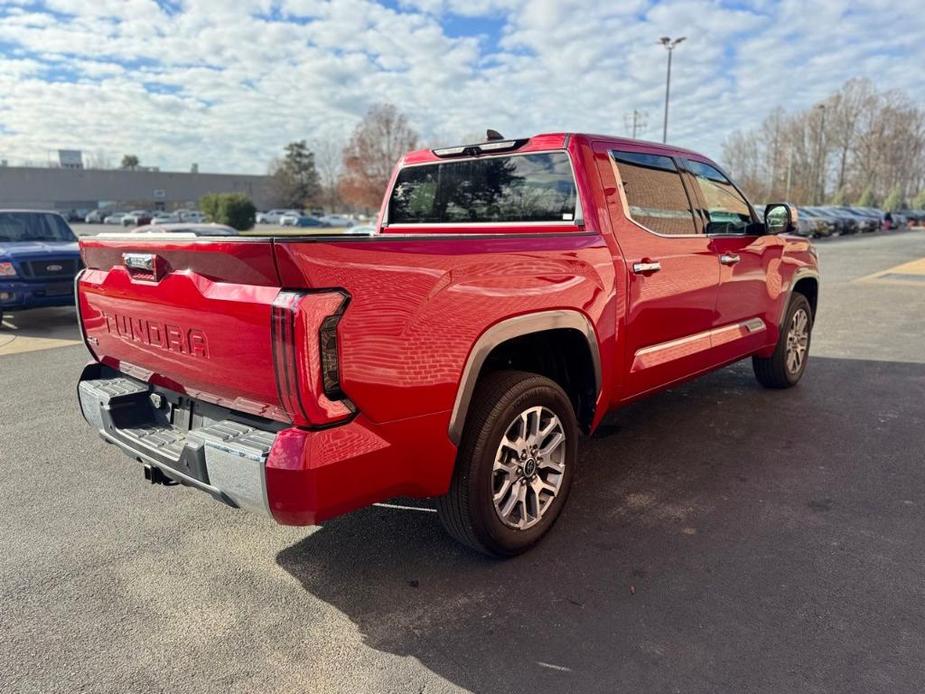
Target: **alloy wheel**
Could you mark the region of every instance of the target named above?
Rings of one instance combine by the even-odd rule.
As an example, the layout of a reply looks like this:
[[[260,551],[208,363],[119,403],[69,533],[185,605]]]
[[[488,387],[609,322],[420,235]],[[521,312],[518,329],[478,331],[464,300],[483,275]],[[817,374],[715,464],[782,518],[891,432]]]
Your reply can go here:
[[[786,339],[786,366],[789,373],[793,375],[799,373],[805,361],[809,342],[809,316],[804,308],[800,308],[792,316]]]
[[[566,441],[565,430],[558,416],[547,407],[535,406],[523,411],[507,427],[497,450],[492,471],[492,492],[495,511],[504,525],[525,531],[540,521],[559,493],[565,473]]]

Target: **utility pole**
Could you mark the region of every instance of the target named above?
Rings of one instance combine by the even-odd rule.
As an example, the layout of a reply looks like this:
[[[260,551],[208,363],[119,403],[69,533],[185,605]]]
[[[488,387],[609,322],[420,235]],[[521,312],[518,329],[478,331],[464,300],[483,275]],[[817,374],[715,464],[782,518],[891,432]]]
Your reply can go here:
[[[666,85],[663,128],[663,143],[667,143],[668,116],[669,110],[670,88],[672,57],[673,51],[675,47],[687,38],[683,36],[673,40],[670,37],[664,36],[659,39],[659,43],[667,49],[668,55]]]
[[[632,139],[637,139],[637,135],[645,131],[647,123],[647,113],[636,110],[635,108],[631,114],[628,113],[624,115],[626,129],[630,131]]]

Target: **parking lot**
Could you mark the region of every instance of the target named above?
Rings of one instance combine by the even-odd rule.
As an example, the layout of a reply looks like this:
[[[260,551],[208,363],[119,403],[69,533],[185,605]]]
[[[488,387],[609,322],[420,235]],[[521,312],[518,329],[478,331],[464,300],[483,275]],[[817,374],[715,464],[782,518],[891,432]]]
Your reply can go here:
[[[68,308],[9,315],[0,331],[0,525],[0,691],[12,691],[507,692],[916,692],[925,686],[925,230],[830,239],[818,244],[824,277],[808,372],[793,391],[764,391],[746,361],[621,410],[582,448],[581,469],[566,511],[549,537],[531,553],[503,563],[475,555],[448,539],[430,511],[372,507],[315,528],[287,528],[223,506],[192,490],[149,486],[140,467],[100,440],[81,419],[74,396],[77,377],[87,358]]]

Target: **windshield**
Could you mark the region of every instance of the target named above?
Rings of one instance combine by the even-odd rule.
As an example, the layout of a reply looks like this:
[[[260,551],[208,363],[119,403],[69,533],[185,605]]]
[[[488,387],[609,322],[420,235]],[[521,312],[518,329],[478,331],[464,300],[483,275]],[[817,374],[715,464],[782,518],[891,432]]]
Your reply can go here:
[[[575,222],[577,196],[568,155],[563,151],[444,162],[408,167],[400,171],[391,195],[388,220],[390,224]]]
[[[0,212],[0,242],[76,242],[76,237],[67,224],[59,215],[39,212]]]

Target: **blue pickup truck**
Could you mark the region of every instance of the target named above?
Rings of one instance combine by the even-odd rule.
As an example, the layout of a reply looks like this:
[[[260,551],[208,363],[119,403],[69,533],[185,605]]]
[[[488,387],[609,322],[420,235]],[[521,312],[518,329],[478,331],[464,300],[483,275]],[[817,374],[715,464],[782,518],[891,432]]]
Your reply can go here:
[[[77,238],[62,216],[53,212],[22,210],[0,210],[0,321],[4,313],[39,307],[74,305],[74,278],[81,267]]]

